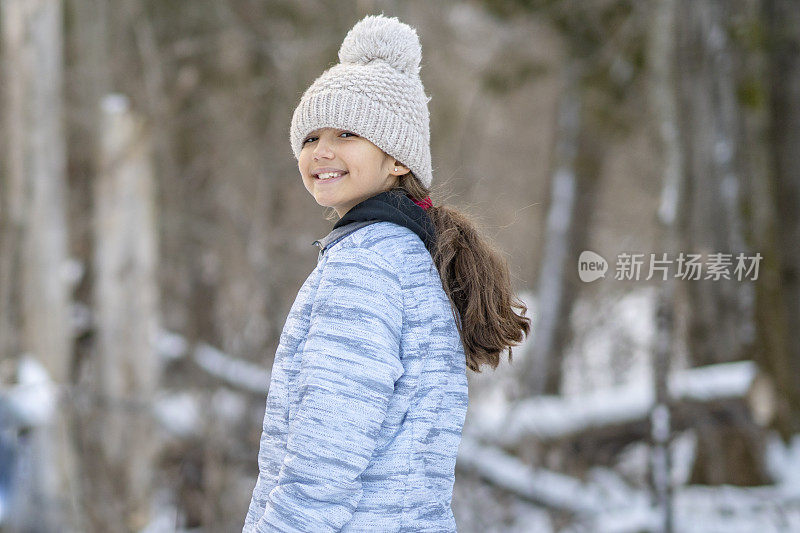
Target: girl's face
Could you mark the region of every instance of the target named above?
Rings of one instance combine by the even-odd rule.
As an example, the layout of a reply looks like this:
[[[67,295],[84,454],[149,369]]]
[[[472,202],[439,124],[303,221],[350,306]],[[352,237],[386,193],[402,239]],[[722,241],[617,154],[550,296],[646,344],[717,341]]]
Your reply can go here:
[[[298,161],[298,165],[305,187],[315,199],[319,205],[334,208],[340,218],[352,207],[364,200],[388,189],[397,184],[399,176],[409,172],[408,168],[401,165],[368,140],[346,130],[334,128],[322,128],[312,132],[305,138]],[[334,177],[324,176],[325,172],[332,173]]]

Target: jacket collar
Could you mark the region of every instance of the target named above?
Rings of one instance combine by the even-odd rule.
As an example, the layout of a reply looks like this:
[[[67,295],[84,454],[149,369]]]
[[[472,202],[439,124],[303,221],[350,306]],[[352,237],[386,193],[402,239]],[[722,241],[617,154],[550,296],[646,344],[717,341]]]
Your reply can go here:
[[[324,237],[311,243],[320,246],[320,256],[328,246],[360,228],[375,222],[388,221],[410,229],[422,240],[429,252],[433,254],[435,242],[435,228],[428,214],[408,196],[401,192],[389,190],[373,196],[355,205],[340,219],[335,223],[331,232]]]

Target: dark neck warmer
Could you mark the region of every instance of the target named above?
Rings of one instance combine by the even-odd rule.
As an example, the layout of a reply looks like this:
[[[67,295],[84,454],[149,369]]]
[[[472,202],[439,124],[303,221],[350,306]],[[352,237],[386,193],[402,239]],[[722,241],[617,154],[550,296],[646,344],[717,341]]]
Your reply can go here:
[[[388,221],[410,229],[418,235],[433,256],[435,241],[435,228],[432,221],[424,209],[418,205],[408,196],[404,193],[390,190],[382,192],[355,205],[340,219],[333,226],[334,230],[353,222],[374,221]]]

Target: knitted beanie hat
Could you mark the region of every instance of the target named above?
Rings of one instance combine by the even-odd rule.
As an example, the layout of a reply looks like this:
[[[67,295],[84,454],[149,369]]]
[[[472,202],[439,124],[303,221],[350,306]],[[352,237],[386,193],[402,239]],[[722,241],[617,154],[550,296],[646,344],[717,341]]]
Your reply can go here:
[[[303,141],[309,133],[319,128],[328,127],[348,130],[367,139],[390,156],[409,168],[425,187],[430,187],[432,179],[428,101],[420,78],[421,46],[415,29],[393,17],[370,15],[356,23],[346,36],[338,52],[339,62],[321,74],[305,92],[293,114],[290,130],[290,139],[295,158],[299,158]]]

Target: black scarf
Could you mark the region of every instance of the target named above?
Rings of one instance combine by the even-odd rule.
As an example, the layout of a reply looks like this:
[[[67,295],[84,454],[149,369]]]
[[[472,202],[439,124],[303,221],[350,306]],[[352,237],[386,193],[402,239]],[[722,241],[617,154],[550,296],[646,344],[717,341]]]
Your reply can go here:
[[[388,221],[409,228],[420,237],[429,252],[433,255],[436,237],[434,224],[424,209],[418,205],[408,196],[403,192],[388,190],[373,196],[355,205],[340,219],[334,224],[333,230],[353,222],[377,220],[382,221]]]

